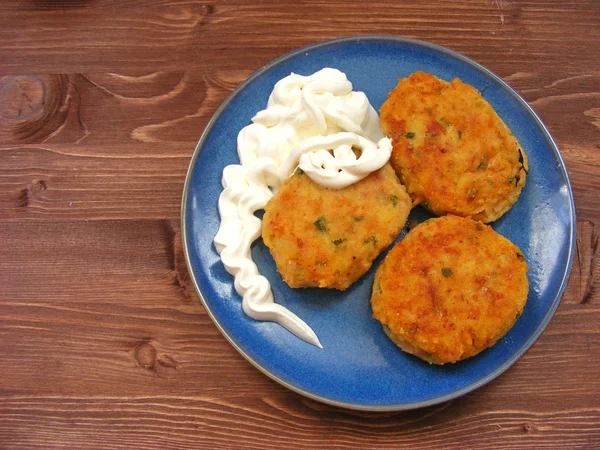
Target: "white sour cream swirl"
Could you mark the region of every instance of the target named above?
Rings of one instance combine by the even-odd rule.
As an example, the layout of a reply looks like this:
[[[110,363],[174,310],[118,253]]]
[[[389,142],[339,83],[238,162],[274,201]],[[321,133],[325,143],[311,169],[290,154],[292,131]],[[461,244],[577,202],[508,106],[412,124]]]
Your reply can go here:
[[[250,249],[252,242],[261,235],[261,221],[253,213],[263,208],[276,191],[298,166],[314,181],[326,187],[339,189],[356,182],[382,167],[389,160],[392,142],[381,133],[377,114],[364,93],[352,91],[352,85],[340,70],[327,68],[308,76],[292,74],[276,83],[265,110],[259,112],[252,119],[252,123],[240,131],[237,141],[240,164],[229,165],[223,170],[222,181],[224,189],[219,199],[220,227],[214,239],[215,246],[227,271],[234,276],[234,288],[243,299],[242,305],[244,312],[253,319],[277,322],[307,342],[322,348],[317,336],[307,324],[286,308],[275,303],[269,281],[261,275],[251,257]],[[360,157],[356,158],[353,147],[361,150]]]

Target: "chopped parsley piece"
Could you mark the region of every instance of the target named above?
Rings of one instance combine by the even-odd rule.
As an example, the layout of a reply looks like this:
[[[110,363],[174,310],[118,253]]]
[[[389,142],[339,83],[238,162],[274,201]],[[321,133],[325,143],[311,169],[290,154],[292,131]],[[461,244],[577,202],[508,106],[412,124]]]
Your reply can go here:
[[[320,217],[319,219],[314,222],[314,224],[321,232],[325,232],[327,231],[326,224],[326,220],[324,217]]]
[[[486,155],[484,155],[480,163],[477,167],[477,170],[482,171],[486,170],[488,165],[489,159]]]
[[[392,194],[391,196],[390,194],[390,200],[393,205],[396,206],[398,202],[398,197],[396,195]]]
[[[405,134],[405,137],[409,139],[411,139],[415,137],[415,133],[413,132],[409,132]]]
[[[442,275],[446,278],[450,277],[453,273],[450,267],[445,267],[441,269]]]
[[[375,282],[374,284],[374,288],[378,290],[377,291],[381,294],[383,292],[381,287],[379,283],[380,282]]]
[[[431,353],[425,352],[424,352],[422,357],[423,357],[424,360],[430,363],[434,362],[433,361],[433,357]]]
[[[369,236],[364,242],[364,244],[366,244],[373,243],[371,244],[375,245],[377,244],[377,240],[375,236],[371,235],[373,236]]]
[[[347,240],[345,239],[337,239],[333,241],[333,244],[336,246],[338,246]]]

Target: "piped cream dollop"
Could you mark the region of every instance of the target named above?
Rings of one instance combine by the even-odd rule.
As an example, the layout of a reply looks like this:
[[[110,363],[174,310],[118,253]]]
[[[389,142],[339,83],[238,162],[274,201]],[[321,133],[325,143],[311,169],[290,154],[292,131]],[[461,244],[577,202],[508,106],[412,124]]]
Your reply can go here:
[[[327,68],[308,76],[292,74],[276,83],[265,110],[258,112],[252,119],[253,123],[240,130],[237,141],[240,163],[224,167],[222,178],[223,191],[219,199],[220,227],[214,239],[215,246],[227,271],[234,276],[234,288],[243,300],[242,305],[244,312],[253,319],[277,322],[307,342],[322,348],[317,336],[307,324],[286,308],[275,303],[269,281],[261,275],[251,257],[250,248],[253,241],[260,237],[262,222],[254,214],[257,210],[261,210],[281,185],[298,166],[314,181],[326,187],[339,189],[356,182],[382,167],[389,159],[392,147],[389,139],[382,136],[377,114],[363,92],[354,92],[345,74],[335,69]],[[355,155],[353,148],[360,150],[360,157]]]

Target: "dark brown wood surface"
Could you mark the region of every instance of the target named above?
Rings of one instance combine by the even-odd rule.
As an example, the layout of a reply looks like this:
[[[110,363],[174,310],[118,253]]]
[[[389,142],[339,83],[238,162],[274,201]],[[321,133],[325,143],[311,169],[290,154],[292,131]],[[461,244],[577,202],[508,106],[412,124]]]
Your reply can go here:
[[[0,448],[170,449],[205,448],[497,448],[600,448],[600,289],[596,254],[600,209],[600,1],[476,1],[472,0],[367,2],[137,0],[8,0],[0,3]],[[364,413],[343,410],[303,398],[267,378],[235,351],[213,325],[190,284],[180,240],[180,201],[187,168],[198,137],[222,101],[250,74],[286,52],[321,40],[359,34],[388,34],[424,40],[453,49],[486,66],[513,86],[540,116],[558,144],[571,177],[577,209],[577,251],[570,282],[557,313],[536,344],[505,374],[467,396],[430,408],[398,413]]]

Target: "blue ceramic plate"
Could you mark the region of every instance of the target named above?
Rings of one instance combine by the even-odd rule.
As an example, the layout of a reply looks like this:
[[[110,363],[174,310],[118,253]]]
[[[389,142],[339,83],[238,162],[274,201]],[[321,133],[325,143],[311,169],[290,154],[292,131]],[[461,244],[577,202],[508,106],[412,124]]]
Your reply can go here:
[[[573,256],[575,216],[572,193],[563,161],[555,144],[542,123],[524,100],[499,78],[473,61],[441,47],[418,41],[391,37],[369,36],[328,41],[298,50],[274,61],[250,77],[220,107],[208,125],[194,152],[185,184],[182,208],[182,229],[187,262],[197,290],[206,309],[221,332],[240,353],[264,373],[292,390],[321,401],[343,407],[366,410],[400,410],[427,406],[452,399],[475,389],[495,378],[512,365],[537,339],[555,312],[566,284]],[[221,189],[222,168],[237,161],[236,136],[256,112],[265,108],[268,97],[275,83],[292,72],[308,75],[324,67],[333,67],[345,72],[356,90],[364,91],[377,110],[399,79],[421,69],[448,81],[456,77],[477,88],[512,130],[529,156],[530,172],[520,198],[513,208],[491,226],[522,249],[529,265],[530,292],[524,313],[507,335],[493,347],[466,361],[443,366],[430,365],[401,351],[385,336],[379,323],[371,318],[370,293],[375,269],[383,256],[378,259],[370,271],[345,292],[311,289],[291,289],[282,282],[268,250],[260,240],[254,243],[252,254],[259,269],[271,282],[276,300],[294,312],[312,327],[323,345],[323,350],[306,343],[275,323],[253,321],[242,312],[240,298],[233,289],[232,278],[225,270],[212,242],[219,225],[217,204]],[[411,215],[421,221],[429,215],[417,207]]]

